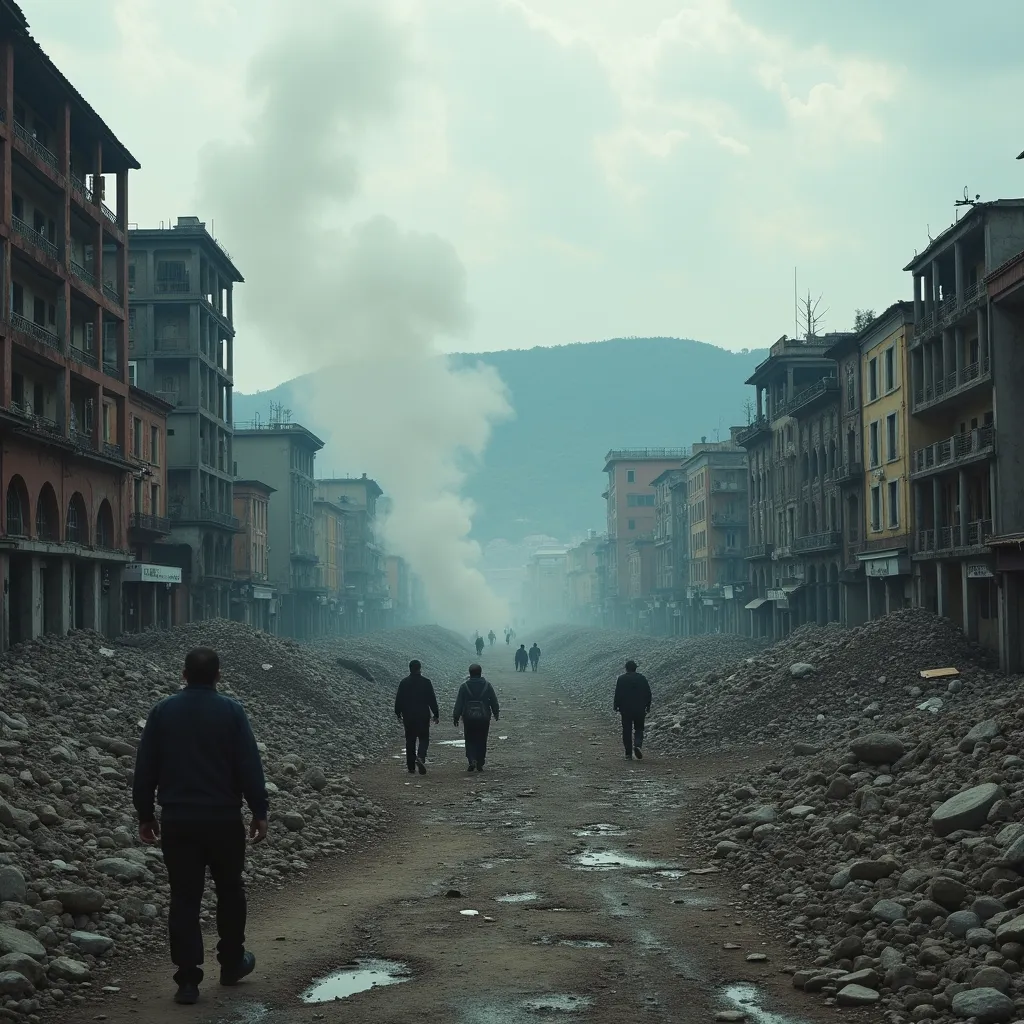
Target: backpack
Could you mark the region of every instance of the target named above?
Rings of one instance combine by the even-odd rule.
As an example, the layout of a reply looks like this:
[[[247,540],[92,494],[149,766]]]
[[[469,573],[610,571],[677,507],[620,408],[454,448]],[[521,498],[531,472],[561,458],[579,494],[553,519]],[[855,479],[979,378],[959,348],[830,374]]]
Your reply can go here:
[[[462,714],[463,720],[466,724],[481,725],[490,721],[491,715],[490,703],[486,698],[489,684],[481,680],[481,688],[478,696],[474,697],[471,685],[467,680],[466,686],[467,690],[467,699],[464,704]]]

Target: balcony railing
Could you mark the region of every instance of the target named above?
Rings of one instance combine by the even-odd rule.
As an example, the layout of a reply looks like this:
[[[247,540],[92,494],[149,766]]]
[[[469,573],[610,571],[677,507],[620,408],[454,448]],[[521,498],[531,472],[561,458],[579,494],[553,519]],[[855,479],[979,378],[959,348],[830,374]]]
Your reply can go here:
[[[42,161],[59,173],[59,162],[57,156],[45,146],[24,126],[16,121],[15,126],[15,135]]]
[[[94,196],[92,191],[82,179],[72,171],[70,175],[73,188],[82,194],[90,204],[94,201]]]
[[[14,230],[32,244],[38,247],[54,260],[60,260],[60,249],[44,235],[27,222],[17,217],[12,216],[12,226]]]
[[[166,535],[170,532],[170,518],[135,512],[130,515],[130,529]]]
[[[990,455],[994,452],[995,444],[994,426],[989,425],[961,433],[914,451],[911,464],[912,473],[922,473],[929,472]]]
[[[69,351],[69,357],[82,363],[93,367],[99,370],[99,360],[95,351],[89,351],[72,346]]]
[[[802,552],[824,551],[841,547],[842,539],[840,532],[836,531],[828,531],[796,538],[793,543],[793,551]]]
[[[155,290],[157,294],[186,294],[191,292],[191,286],[188,279],[180,280],[176,279],[172,280],[164,280],[158,279],[155,283]]]
[[[711,557],[719,558],[732,557],[742,557],[742,549],[737,545],[718,545],[710,548],[710,553]]]
[[[107,220],[116,226],[118,222],[116,213],[112,210],[104,203],[101,202],[102,213]]]
[[[974,283],[966,286],[960,295],[952,294],[930,311],[922,313],[915,326],[915,335],[910,347],[915,347],[925,340],[969,313],[987,298],[987,289],[984,280],[980,279]]]
[[[769,429],[769,422],[767,416],[762,415],[755,418],[750,425],[739,431],[736,436],[737,441],[740,445],[744,445],[755,437],[760,433]]]
[[[54,333],[20,314],[11,312],[11,323],[14,328],[31,336],[45,345],[58,351],[62,349],[60,338]]]
[[[121,458],[123,455],[123,450],[120,444],[104,441],[102,447],[103,454],[110,457]]]
[[[115,360],[109,359],[105,357],[102,364],[102,370],[104,374],[114,379],[123,380],[123,372],[119,363]]]
[[[194,511],[179,507],[169,511],[168,515],[171,521],[184,522],[208,522],[238,531],[240,524],[238,518],[230,514],[217,511],[207,508],[202,508]]]
[[[94,273],[85,268],[83,265],[72,259],[70,262],[72,272],[81,280],[88,284],[93,288],[97,288],[97,279]]]
[[[122,305],[122,298],[121,294],[114,285],[104,282],[102,290],[106,298],[117,305]]]
[[[919,411],[937,404],[946,399],[965,392],[990,376],[990,361],[987,356],[982,359],[944,376],[933,384],[916,390],[914,396],[914,412]]]
[[[715,526],[737,526],[745,524],[747,520],[747,516],[734,513],[713,513],[711,516],[711,523]]]
[[[966,548],[975,548],[984,546],[993,533],[992,519],[967,522],[965,538],[960,524],[930,529],[918,530],[915,539],[915,550],[920,553],[943,552]]]
[[[791,399],[782,406],[781,413],[785,415],[791,415],[822,397],[838,394],[839,386],[838,377],[831,376],[822,379],[799,392]]]
[[[833,472],[833,480],[837,483],[842,483],[862,480],[863,476],[863,465],[859,462],[848,462],[840,465],[835,468]]]

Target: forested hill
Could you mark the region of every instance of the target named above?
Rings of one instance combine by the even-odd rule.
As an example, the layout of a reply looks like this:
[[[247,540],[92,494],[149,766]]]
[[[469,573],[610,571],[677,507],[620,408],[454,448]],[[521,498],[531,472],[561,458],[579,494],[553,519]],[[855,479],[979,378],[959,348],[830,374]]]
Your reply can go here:
[[[742,383],[767,353],[761,349],[737,354],[691,340],[666,338],[625,338],[593,343],[453,356],[453,360],[493,364],[509,388],[517,416],[496,428],[483,465],[471,475],[465,491],[478,505],[474,534],[482,543],[499,537],[514,541],[531,534],[545,534],[565,539],[588,528],[604,529],[602,457],[612,447],[683,446],[706,436],[710,440],[727,437],[729,425],[745,422],[744,401],[753,392]],[[343,450],[332,450],[330,423],[314,414],[309,377],[298,377],[266,392],[234,395],[235,421],[267,417],[272,401],[292,410],[291,418],[308,426],[329,443],[317,461],[325,472],[348,466]]]

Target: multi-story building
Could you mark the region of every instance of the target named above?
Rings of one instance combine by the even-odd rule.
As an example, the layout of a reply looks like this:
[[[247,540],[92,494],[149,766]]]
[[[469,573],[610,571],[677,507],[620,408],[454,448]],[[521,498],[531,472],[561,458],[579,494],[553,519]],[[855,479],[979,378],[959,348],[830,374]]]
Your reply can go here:
[[[339,635],[344,631],[345,615],[345,589],[344,566],[346,512],[340,505],[314,496],[314,531],[318,566],[319,584],[323,592],[323,600],[320,607],[320,620],[317,631],[321,635]]]
[[[269,633],[277,633],[277,591],[270,577],[269,562],[269,521],[271,496],[276,492],[275,488],[259,480],[235,479],[233,483],[233,512],[240,525],[234,539],[233,554],[234,583],[231,600],[231,618]]]
[[[389,624],[393,627],[401,627],[413,624],[417,619],[415,576],[408,563],[403,557],[393,554],[387,554],[385,564],[386,574],[391,603]]]
[[[752,600],[748,602],[755,634],[779,637],[806,621],[828,622],[839,618],[839,578],[842,541],[838,487],[835,478],[840,449],[837,364],[827,354],[843,335],[834,334],[803,339],[781,338],[746,382],[756,387],[756,416],[749,426],[737,432],[737,440],[748,450],[751,493],[747,555]]]
[[[683,465],[688,506],[689,549],[688,620],[690,633],[723,632],[745,632],[748,625],[742,611],[746,604],[747,577],[743,560],[747,537],[748,508],[747,477],[747,454],[734,440],[709,443],[704,439],[693,447],[691,456]]]
[[[588,538],[567,551],[566,586],[566,619],[571,622],[593,624],[600,622],[601,606],[599,584],[599,551],[604,548],[605,538],[597,536],[593,531],[589,531]]]
[[[1018,254],[1024,244],[1024,199],[979,203],[936,238],[906,266],[914,281],[914,336],[910,344],[911,417],[918,436],[910,462],[915,526],[914,565],[919,603],[962,624],[966,634],[997,650],[1000,632],[991,538],[997,530],[993,520],[999,506],[1019,504],[1018,415],[1012,411],[1019,403],[1015,382],[1020,359],[1019,340],[1011,329],[993,332],[985,277]],[[1005,478],[1008,501],[1001,503],[997,486]],[[1004,419],[997,430],[995,415],[997,408]]]
[[[233,285],[244,281],[230,257],[197,217],[179,217],[174,226],[131,230],[127,285],[130,296],[129,323],[129,372],[132,382],[164,399],[174,407],[168,418],[168,506],[174,554],[187,579],[191,620],[231,615],[233,542],[239,523],[233,512],[232,396],[233,378]]]
[[[46,633],[62,634],[72,627],[90,627],[114,635],[122,629],[122,584],[125,565],[136,561],[129,541],[129,477],[135,468],[128,458],[129,395],[125,312],[128,173],[140,165],[32,38],[25,16],[12,0],[0,4],[0,176],[3,291],[8,298],[0,320],[0,483],[4,499],[0,507],[0,648]]]
[[[627,545],[626,552],[629,583],[626,625],[628,629],[639,632],[652,633],[654,628],[653,621],[655,574],[655,555],[653,531],[632,538]]]
[[[304,426],[293,422],[269,421],[235,426],[234,435],[234,460],[240,477],[262,480],[274,489],[269,506],[268,533],[268,562],[270,578],[276,586],[279,597],[278,632],[296,639],[307,639],[318,635],[321,604],[326,601],[326,592],[320,583],[314,531],[314,466],[316,453],[323,448],[324,442]]]
[[[910,397],[906,379],[908,342],[913,338],[913,307],[909,302],[897,302],[858,333],[857,341],[860,352],[864,473],[863,489],[864,501],[863,538],[856,553],[865,570],[864,594],[866,619],[875,618],[911,604],[913,597],[910,551],[911,521],[910,498],[910,455],[914,442],[914,427],[909,418]]]
[[[606,502],[607,536],[603,569],[603,623],[610,626],[626,626],[630,604],[630,575],[627,555],[628,547],[637,537],[653,536],[655,521],[655,494],[653,482],[664,471],[677,467],[690,454],[686,448],[632,448],[611,450],[606,454],[604,471],[607,477],[607,486],[602,495]]]
[[[688,504],[685,472],[680,467],[664,471],[651,483],[655,490],[654,565],[654,596],[651,622],[653,632],[665,635],[681,635],[685,630],[685,605],[688,582],[689,539],[688,520]]]
[[[527,574],[522,601],[524,625],[535,627],[539,625],[564,622],[566,615],[565,605],[568,567],[568,550],[562,547],[545,547],[535,551],[527,564]]]
[[[345,633],[357,633],[378,630],[385,627],[390,597],[385,573],[384,556],[377,538],[377,503],[384,493],[376,482],[364,474],[354,478],[327,478],[316,481],[316,497],[340,506],[346,513],[344,558],[345,604]]]
[[[166,512],[167,475],[166,452],[167,415],[172,408],[159,398],[132,386],[129,397],[128,457],[132,465],[129,498],[129,539],[136,560],[124,568],[122,595],[124,629],[137,632],[149,628],[167,628],[183,620],[186,611],[180,598],[182,575],[180,567],[163,564],[161,541],[169,535],[170,527]]]

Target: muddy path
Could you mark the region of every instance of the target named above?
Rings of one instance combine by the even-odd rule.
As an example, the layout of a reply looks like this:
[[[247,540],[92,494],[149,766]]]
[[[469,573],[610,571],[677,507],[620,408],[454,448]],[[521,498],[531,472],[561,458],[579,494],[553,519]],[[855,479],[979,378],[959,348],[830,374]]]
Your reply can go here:
[[[175,1007],[165,951],[136,964],[123,961],[105,983],[120,989],[48,1019],[244,1024],[346,1020],[350,1024],[428,1019],[472,1024],[523,1024],[545,1018],[609,1024],[637,1018],[653,1022],[730,1020],[730,1009],[762,1024],[803,1024],[834,1019],[835,1012],[793,991],[785,971],[787,955],[749,911],[744,894],[712,872],[691,845],[686,815],[706,779],[740,766],[710,759],[660,761],[653,741],[643,763],[624,760],[614,723],[575,711],[543,672],[520,674],[484,665],[499,693],[504,714],[494,726],[486,774],[468,774],[461,747],[441,743],[459,738],[449,721],[435,728],[426,778],[406,774],[397,727],[393,749],[367,763],[356,780],[395,815],[389,838],[368,851],[320,865],[285,891],[253,900],[248,939],[259,960],[255,976],[233,991],[216,985],[213,937],[208,938],[207,979],[198,1007]],[[344,1001],[304,1004],[299,996],[311,983],[355,960],[384,960],[403,966],[391,985],[357,993]]]

